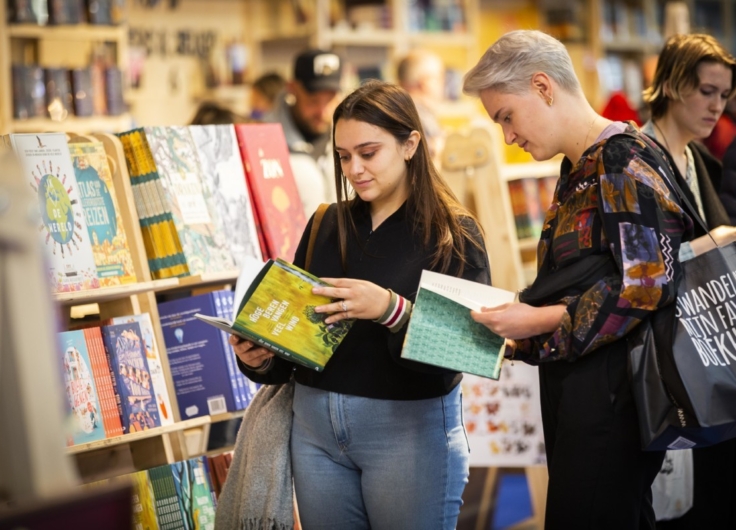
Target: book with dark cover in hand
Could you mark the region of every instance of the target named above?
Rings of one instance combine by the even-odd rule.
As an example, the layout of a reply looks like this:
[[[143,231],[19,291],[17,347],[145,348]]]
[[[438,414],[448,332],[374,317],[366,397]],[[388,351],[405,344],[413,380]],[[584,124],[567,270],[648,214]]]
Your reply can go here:
[[[497,380],[500,375],[505,339],[495,334],[485,326],[474,321],[470,314],[471,310],[480,311],[482,307],[493,307],[514,301],[515,293],[459,278],[424,270],[421,279],[401,354],[402,358]]]
[[[198,314],[194,316],[218,328],[264,347],[282,358],[321,372],[352,326],[352,320],[344,320],[328,325],[324,321],[329,315],[315,312],[314,307],[333,302],[330,298],[312,293],[313,287],[329,285],[309,273],[282,260],[270,260],[263,265],[249,259],[243,266],[238,283],[240,289],[243,284],[247,287],[238,308],[237,316],[233,322],[210,315]]]

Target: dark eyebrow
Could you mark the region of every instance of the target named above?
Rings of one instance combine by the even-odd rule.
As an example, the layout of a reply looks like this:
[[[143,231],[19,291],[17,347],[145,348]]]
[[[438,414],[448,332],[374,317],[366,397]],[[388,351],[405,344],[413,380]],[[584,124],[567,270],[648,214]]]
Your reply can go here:
[[[493,121],[496,122],[498,121],[499,114],[500,114],[502,110],[505,110],[502,108],[495,113],[493,117]]]
[[[376,145],[380,145],[380,142],[376,141],[369,141],[356,145],[354,149],[358,149],[369,146]],[[335,149],[337,150],[341,150],[345,151],[347,149],[337,146],[336,144]]]

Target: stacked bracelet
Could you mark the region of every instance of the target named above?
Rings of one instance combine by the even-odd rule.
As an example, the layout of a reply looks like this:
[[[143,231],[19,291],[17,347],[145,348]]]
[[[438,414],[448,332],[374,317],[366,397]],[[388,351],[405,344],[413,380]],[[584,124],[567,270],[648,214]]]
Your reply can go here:
[[[377,319],[373,321],[386,326],[387,326],[391,332],[395,332],[401,329],[405,323],[409,320],[412,308],[412,303],[403,297],[398,295],[390,289],[388,289],[391,297],[387,310]]]

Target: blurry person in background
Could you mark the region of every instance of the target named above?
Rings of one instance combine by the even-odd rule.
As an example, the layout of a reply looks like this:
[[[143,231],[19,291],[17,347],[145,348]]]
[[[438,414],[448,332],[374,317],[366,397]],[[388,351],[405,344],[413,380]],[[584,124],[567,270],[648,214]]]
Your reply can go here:
[[[250,120],[224,107],[212,102],[203,102],[198,108],[190,122],[191,125],[214,125],[227,124],[246,123]]]
[[[698,211],[717,241],[724,241],[721,237],[733,237],[733,230],[713,231],[716,227],[732,224],[718,195],[722,179],[722,165],[696,141],[709,136],[734,92],[734,80],[736,72],[736,59],[713,37],[702,34],[674,35],[668,39],[659,57],[652,85],[644,93],[644,99],[651,111],[651,118],[641,130],[656,141],[670,160],[677,181],[683,193]],[[736,528],[736,495],[735,482],[736,438],[710,447],[693,449],[694,491],[692,508],[679,518],[658,522],[658,528],[671,529],[716,529]],[[680,247],[680,262],[689,259],[697,245],[709,240],[699,223],[694,223],[695,240]]]
[[[262,119],[265,115],[273,110],[278,96],[285,89],[286,81],[282,76],[275,72],[272,72],[261,75],[252,85],[250,102],[251,114],[251,119],[258,120]]]
[[[332,115],[340,99],[342,62],[339,56],[329,51],[313,49],[301,53],[295,58],[292,80],[287,83],[286,88],[277,98],[273,110],[264,116],[263,121],[282,125],[290,153],[290,161],[305,213],[308,217],[315,212],[320,203],[335,203],[334,170],[332,163]]]
[[[444,144],[444,134],[437,117],[436,108],[444,100],[445,82],[445,66],[440,57],[434,53],[423,49],[411,50],[408,55],[401,60],[398,66],[397,77],[399,83],[411,96],[418,110],[424,134],[433,160],[437,161],[441,155]]]

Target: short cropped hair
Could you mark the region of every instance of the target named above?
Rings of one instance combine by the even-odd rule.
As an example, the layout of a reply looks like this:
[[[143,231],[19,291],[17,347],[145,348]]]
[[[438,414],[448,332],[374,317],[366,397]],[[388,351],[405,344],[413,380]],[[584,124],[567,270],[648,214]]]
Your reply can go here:
[[[520,94],[529,89],[532,76],[539,72],[544,72],[565,90],[571,93],[581,93],[581,88],[573,67],[571,59],[564,45],[556,39],[542,32],[534,30],[518,30],[507,33],[491,45],[476,65],[464,77],[463,90],[466,95],[478,96],[482,90],[491,89],[505,93]]]
[[[423,74],[429,69],[433,67],[445,68],[440,57],[432,52],[422,49],[411,50],[399,63],[397,70],[397,79],[400,85],[406,89],[414,88],[417,84],[421,82]]]
[[[653,120],[666,115],[670,100],[681,100],[684,95],[698,87],[700,83],[696,67],[705,62],[722,64],[732,71],[732,80],[729,98],[734,95],[734,81],[736,81],[736,59],[712,36],[704,34],[689,34],[687,35],[675,35],[669,38],[659,56],[652,85],[643,91],[643,100],[649,106]],[[664,94],[667,85],[669,95]]]

